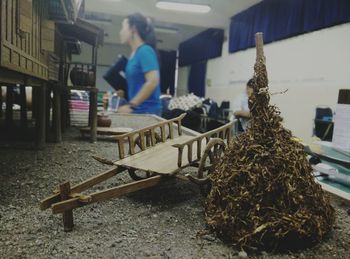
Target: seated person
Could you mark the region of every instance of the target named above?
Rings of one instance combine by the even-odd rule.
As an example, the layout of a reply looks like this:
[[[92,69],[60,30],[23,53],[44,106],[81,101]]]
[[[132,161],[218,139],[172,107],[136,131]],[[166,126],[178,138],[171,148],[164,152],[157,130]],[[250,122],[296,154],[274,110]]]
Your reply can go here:
[[[244,93],[237,97],[235,101],[234,100],[233,110],[235,118],[238,119],[239,123],[238,130],[240,132],[246,131],[247,128],[249,124],[250,114],[248,103],[249,98],[253,92],[253,83],[254,83],[253,79],[251,79],[247,82],[245,94]]]

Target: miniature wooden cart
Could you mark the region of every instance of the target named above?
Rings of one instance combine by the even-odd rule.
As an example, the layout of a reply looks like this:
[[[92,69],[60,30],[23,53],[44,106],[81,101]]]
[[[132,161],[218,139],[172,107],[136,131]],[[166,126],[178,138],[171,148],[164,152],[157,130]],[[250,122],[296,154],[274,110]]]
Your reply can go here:
[[[118,144],[119,156],[119,160],[113,162],[105,159],[94,157],[102,163],[113,165],[113,168],[72,187],[71,189],[69,181],[61,185],[58,191],[41,201],[41,210],[51,208],[54,214],[63,213],[64,231],[71,231],[73,227],[73,209],[97,202],[109,199],[154,186],[175,177],[185,180],[189,180],[199,185],[202,194],[207,193],[210,187],[210,181],[208,177],[216,162],[222,154],[231,136],[232,123],[229,123],[219,128],[203,134],[195,136],[184,135],[182,131],[181,122],[185,115],[183,114],[178,117],[173,119],[164,121],[156,124],[115,137]],[[128,171],[129,175],[135,182],[125,184],[101,191],[89,194],[82,194],[82,192],[87,190],[93,186],[106,180],[124,171]],[[182,169],[189,166],[198,167],[198,172],[197,177],[188,174],[183,176],[179,174]]]

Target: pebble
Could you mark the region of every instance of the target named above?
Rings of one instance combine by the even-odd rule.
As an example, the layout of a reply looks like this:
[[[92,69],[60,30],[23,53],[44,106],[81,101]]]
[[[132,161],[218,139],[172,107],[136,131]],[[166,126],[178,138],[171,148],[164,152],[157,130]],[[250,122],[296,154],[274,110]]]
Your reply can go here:
[[[216,240],[216,238],[214,236],[210,235],[204,235],[203,238],[204,239],[211,242]]]
[[[238,253],[238,257],[242,259],[244,258],[248,258],[248,256],[246,252],[245,251],[241,251]]]

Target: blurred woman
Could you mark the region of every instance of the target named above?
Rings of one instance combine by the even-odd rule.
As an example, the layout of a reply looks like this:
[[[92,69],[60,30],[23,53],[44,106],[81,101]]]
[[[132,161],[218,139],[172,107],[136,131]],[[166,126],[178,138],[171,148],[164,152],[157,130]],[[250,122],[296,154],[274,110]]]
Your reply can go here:
[[[121,113],[147,113],[161,115],[161,109],[159,77],[159,65],[156,50],[156,39],[154,29],[150,20],[138,13],[136,13],[126,17],[122,23],[122,28],[120,32],[121,44],[127,44],[131,49],[131,53],[126,66],[126,77],[128,88],[128,104],[121,106],[117,111]]]

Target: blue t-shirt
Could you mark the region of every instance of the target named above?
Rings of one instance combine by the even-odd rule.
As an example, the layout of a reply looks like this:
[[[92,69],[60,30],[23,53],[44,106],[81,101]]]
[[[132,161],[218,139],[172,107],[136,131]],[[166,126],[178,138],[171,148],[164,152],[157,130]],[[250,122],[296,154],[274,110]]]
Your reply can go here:
[[[145,77],[145,73],[152,71],[157,71],[159,75],[159,66],[157,56],[153,48],[149,45],[143,44],[138,48],[133,56],[129,58],[128,62],[126,66],[126,78],[128,86],[128,97],[131,101],[138,93],[140,91],[146,80]],[[152,94],[142,103],[134,109],[134,113],[148,113],[159,114],[161,109],[160,92],[160,85],[158,84]]]

